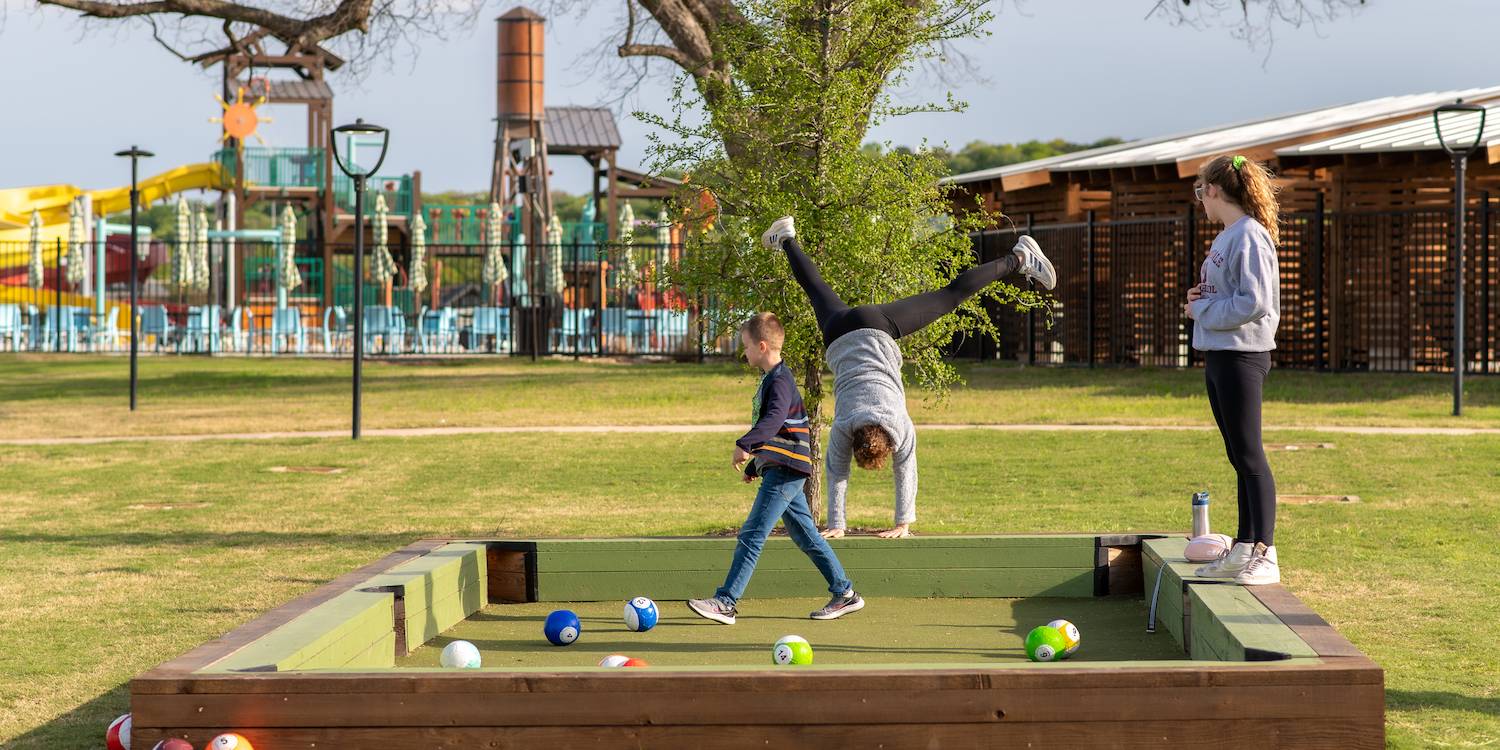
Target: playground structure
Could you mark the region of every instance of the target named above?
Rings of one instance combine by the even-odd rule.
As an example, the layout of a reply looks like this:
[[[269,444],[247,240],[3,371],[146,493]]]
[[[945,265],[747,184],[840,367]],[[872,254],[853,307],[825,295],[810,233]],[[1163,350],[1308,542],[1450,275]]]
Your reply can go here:
[[[352,259],[354,232],[363,231],[371,260],[358,276],[372,305],[363,322],[372,350],[382,354],[441,351],[518,353],[698,355],[717,344],[703,340],[702,305],[661,283],[662,272],[681,256],[681,234],[658,204],[681,188],[678,182],[622,168],[617,163],[622,140],[610,109],[543,105],[543,17],[520,6],[497,18],[497,125],[488,204],[422,205],[420,173],[369,177],[364,229],[355,227],[353,182],[332,164],[333,92],[325,77],[345,62],[318,45],[289,44],[282,52],[266,49],[271,36],[262,29],[191,61],[221,68],[221,146],[207,162],[170,169],[139,183],[142,206],[178,199],[178,231],[169,238],[141,230],[139,260],[140,311],[128,310],[128,229],[103,218],[129,210],[129,187],[90,191],[63,184],[0,191],[0,346],[37,350],[117,350],[135,313],[147,349],[185,352],[342,353],[350,346],[355,277]],[[590,164],[593,186],[577,221],[562,221],[551,202],[549,158],[578,155]],[[304,147],[250,146],[264,104],[305,107],[308,141]],[[182,194],[194,190],[218,193],[202,210],[190,209]],[[357,159],[366,144],[352,138],[336,145]],[[272,227],[250,228],[252,215],[271,215]]]

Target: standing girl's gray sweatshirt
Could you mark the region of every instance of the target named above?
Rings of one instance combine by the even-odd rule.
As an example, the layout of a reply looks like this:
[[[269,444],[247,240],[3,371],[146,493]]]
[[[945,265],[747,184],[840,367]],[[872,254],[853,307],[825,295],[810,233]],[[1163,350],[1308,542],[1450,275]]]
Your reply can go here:
[[[1218,351],[1266,352],[1275,349],[1275,335],[1279,321],[1279,272],[1276,251],[1266,228],[1250,216],[1245,216],[1218,233],[1201,268],[1199,284],[1204,296],[1190,305],[1194,324],[1193,347],[1201,351]]]
[[[866,425],[879,425],[893,438],[893,469],[895,484],[895,524],[914,522],[917,473],[915,429],[908,415],[901,371],[903,359],[896,339],[882,330],[864,328],[844,334],[827,347],[826,356],[835,378],[835,413],[825,461],[828,510],[827,527],[833,529],[846,528],[845,499],[852,455],[855,430]]]

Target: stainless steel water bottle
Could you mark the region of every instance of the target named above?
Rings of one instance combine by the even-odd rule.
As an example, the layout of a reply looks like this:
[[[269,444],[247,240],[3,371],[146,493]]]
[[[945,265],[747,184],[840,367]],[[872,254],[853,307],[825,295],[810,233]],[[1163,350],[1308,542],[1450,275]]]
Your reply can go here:
[[[1210,534],[1209,515],[1209,494],[1206,490],[1193,493],[1192,500],[1192,537],[1196,538]]]

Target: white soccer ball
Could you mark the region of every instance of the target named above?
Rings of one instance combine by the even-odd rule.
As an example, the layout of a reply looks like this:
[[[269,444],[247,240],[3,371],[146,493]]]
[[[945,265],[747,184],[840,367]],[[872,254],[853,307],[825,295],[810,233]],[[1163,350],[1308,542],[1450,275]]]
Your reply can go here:
[[[443,649],[440,659],[442,666],[446,668],[469,669],[476,669],[481,667],[481,656],[479,650],[471,642],[459,640],[450,643]]]

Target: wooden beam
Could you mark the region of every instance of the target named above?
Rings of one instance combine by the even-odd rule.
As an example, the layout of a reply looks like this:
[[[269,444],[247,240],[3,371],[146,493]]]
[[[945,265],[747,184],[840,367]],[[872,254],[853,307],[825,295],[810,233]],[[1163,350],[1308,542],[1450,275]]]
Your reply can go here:
[[[1008,192],[1050,184],[1050,174],[1049,170],[1042,169],[1028,172],[1002,176],[1001,181],[1003,190]]]

